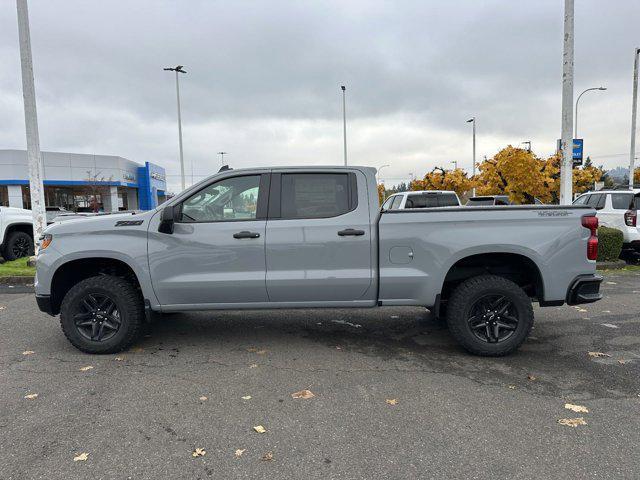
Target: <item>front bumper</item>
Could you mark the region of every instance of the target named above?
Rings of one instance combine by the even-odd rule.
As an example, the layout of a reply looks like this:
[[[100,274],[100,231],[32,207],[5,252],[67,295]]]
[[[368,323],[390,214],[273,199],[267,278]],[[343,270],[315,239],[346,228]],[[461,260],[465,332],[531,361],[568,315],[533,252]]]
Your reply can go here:
[[[577,277],[572,283],[567,292],[566,303],[569,305],[574,305],[594,302],[601,299],[603,295],[599,292],[600,284],[604,278],[600,275],[590,274]]]
[[[36,299],[38,307],[41,311],[50,315],[54,316],[52,304],[50,295],[36,295]]]

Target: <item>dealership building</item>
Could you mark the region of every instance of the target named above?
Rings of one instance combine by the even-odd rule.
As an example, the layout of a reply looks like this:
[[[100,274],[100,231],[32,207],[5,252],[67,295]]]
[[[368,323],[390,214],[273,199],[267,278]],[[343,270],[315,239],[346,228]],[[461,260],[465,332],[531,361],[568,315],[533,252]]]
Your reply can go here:
[[[166,199],[166,184],[165,169],[150,162],[140,164],[118,156],[66,153],[56,152],[42,152],[45,201],[47,207],[61,207],[73,211],[99,211],[111,212],[123,210],[148,210],[154,208]],[[26,150],[0,150],[0,206],[30,208],[30,199],[27,154]]]

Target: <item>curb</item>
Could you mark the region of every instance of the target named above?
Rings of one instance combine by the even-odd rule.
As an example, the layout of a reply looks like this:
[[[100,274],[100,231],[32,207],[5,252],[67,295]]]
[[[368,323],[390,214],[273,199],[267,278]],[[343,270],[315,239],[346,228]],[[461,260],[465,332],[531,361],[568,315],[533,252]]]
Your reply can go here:
[[[0,285],[15,285],[32,286],[34,283],[34,276],[4,276],[0,278]]]
[[[624,268],[629,265],[624,261],[622,260],[618,260],[616,261],[597,262],[596,267],[597,270],[615,270]]]

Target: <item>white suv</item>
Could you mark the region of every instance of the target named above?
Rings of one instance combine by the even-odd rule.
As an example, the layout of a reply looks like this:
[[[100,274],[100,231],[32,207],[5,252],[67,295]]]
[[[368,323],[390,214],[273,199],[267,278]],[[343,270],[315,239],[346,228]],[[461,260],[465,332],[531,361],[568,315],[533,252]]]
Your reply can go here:
[[[578,197],[572,204],[577,205],[581,204],[591,206],[595,208],[600,225],[618,229],[623,232],[624,244],[623,248],[627,249],[632,248],[640,253],[640,230],[638,222],[638,209],[640,206],[640,188],[636,188],[631,190],[604,190],[593,192],[589,192]]]
[[[457,195],[454,191],[424,190],[422,191],[413,191],[397,193],[387,198],[384,203],[382,209],[385,210],[397,210],[419,208],[427,208],[453,206],[460,206],[460,201]]]

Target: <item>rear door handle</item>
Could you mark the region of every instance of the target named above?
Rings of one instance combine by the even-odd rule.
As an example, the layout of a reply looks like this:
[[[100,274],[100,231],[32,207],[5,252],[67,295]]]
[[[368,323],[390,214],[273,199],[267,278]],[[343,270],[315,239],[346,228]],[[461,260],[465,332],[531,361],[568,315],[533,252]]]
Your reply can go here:
[[[341,236],[361,236],[365,234],[365,230],[358,230],[351,228],[349,228],[344,230],[338,231],[338,235]]]
[[[242,231],[234,234],[233,235],[234,239],[254,238],[259,238],[260,234],[258,232]]]

